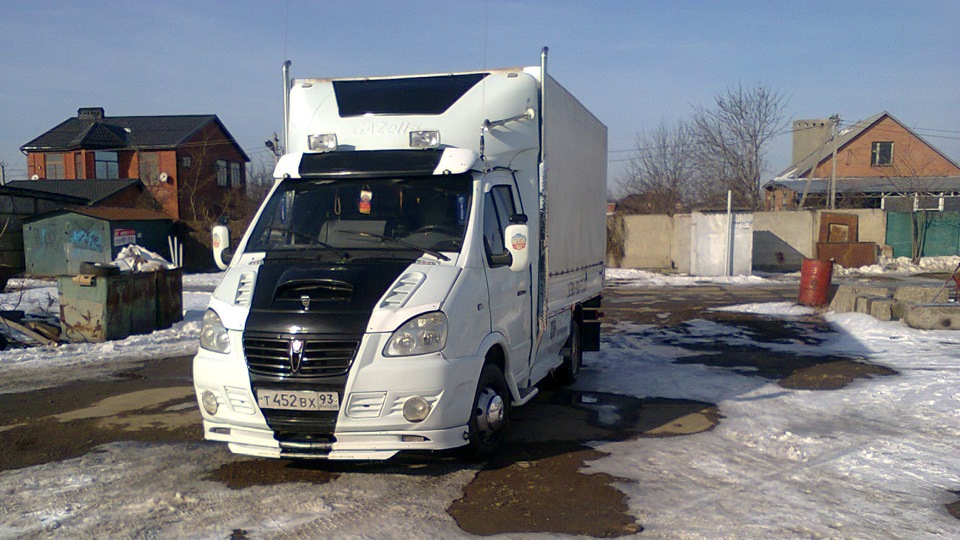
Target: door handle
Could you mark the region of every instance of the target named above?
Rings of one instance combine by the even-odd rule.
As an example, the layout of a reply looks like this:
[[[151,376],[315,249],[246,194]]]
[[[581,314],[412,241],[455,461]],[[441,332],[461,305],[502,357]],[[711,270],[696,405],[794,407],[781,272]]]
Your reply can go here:
[[[521,290],[516,292],[517,296],[522,296],[526,294],[527,292],[527,290]]]

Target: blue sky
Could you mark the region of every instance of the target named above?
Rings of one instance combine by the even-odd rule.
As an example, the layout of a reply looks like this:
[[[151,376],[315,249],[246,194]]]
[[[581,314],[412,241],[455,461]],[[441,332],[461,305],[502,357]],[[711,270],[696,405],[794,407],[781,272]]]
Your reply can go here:
[[[538,64],[540,48],[550,46],[549,71],[608,126],[611,178],[620,173],[637,134],[689,117],[692,106],[710,106],[714,96],[732,86],[765,84],[788,97],[786,119],[824,118],[838,112],[846,125],[885,109],[956,161],[960,161],[960,44],[957,40],[960,1],[690,2],[527,0],[306,2],[297,0],[264,2],[188,1],[157,2],[109,1],[60,2],[5,0],[0,3],[0,159],[6,163],[7,179],[24,179],[26,162],[18,147],[87,106],[103,106],[107,115],[217,114],[254,161],[271,160],[263,142],[281,127],[281,62],[291,58],[294,77],[325,77],[443,72]],[[789,166],[791,138],[788,132],[771,143],[766,177]]]

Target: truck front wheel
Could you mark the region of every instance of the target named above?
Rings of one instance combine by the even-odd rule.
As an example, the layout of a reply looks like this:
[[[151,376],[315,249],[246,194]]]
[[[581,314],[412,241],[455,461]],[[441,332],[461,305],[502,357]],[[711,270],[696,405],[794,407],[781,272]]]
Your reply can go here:
[[[569,337],[563,349],[563,361],[560,367],[556,370],[555,374],[557,382],[562,385],[571,385],[577,380],[582,364],[582,342],[580,330],[580,325],[575,319],[571,324],[571,328]]]
[[[485,459],[494,455],[503,442],[510,417],[510,396],[503,373],[498,367],[492,364],[486,364],[481,371],[469,424],[469,451],[476,458]]]

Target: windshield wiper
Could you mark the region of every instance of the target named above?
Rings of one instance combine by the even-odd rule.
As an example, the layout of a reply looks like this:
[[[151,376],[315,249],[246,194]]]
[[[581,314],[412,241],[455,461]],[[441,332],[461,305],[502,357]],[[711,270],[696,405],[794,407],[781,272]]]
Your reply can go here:
[[[371,237],[386,241],[389,241],[402,246],[417,250],[430,255],[444,261],[450,261],[451,259],[440,252],[427,248],[422,247],[399,239],[393,238],[378,234],[362,231],[344,230],[339,232],[345,232],[365,237]]]
[[[268,230],[291,235],[295,240],[300,239],[307,240],[305,245],[308,249],[317,246],[337,252],[341,254],[345,258],[349,257],[348,251],[342,248],[336,247],[319,240],[315,237],[287,228],[273,226],[269,226]],[[294,244],[292,246],[302,245],[300,244]],[[296,251],[301,251],[304,249],[302,248]],[[269,250],[273,252],[277,250]]]

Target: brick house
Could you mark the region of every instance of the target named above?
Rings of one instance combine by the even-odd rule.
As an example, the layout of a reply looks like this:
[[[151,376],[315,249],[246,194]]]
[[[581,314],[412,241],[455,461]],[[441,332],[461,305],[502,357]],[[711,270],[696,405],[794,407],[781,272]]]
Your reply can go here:
[[[829,205],[833,167],[833,152],[836,145],[836,192],[837,207],[881,208],[892,211],[910,211],[921,208],[937,210],[960,210],[960,166],[886,111],[857,122],[849,128],[840,128],[834,145],[832,119],[798,120],[793,123],[793,164],[764,186],[765,209],[770,210],[792,210],[800,207],[809,208],[823,208]]]
[[[194,221],[213,218],[221,212],[229,191],[235,189],[243,190],[246,182],[245,171],[249,158],[216,115],[119,116],[107,117],[103,108],[79,108],[77,116],[68,119],[22,146],[21,150],[27,157],[27,176],[33,180],[139,179],[167,215],[176,220]]]

